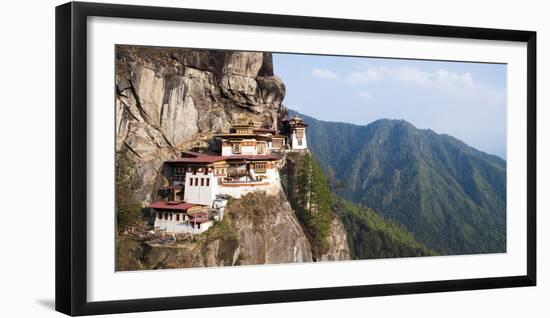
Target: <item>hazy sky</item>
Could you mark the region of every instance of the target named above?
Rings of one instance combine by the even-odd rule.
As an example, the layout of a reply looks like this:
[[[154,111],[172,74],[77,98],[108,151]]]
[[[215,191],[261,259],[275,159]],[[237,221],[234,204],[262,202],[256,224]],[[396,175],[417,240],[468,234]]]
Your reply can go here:
[[[364,58],[291,54],[273,54],[274,72],[285,81],[286,87],[285,106],[321,120],[366,124],[381,118],[402,119],[409,121],[418,128],[429,128],[437,132],[451,135],[480,150],[506,158],[506,65],[494,64],[407,60],[399,59]]]

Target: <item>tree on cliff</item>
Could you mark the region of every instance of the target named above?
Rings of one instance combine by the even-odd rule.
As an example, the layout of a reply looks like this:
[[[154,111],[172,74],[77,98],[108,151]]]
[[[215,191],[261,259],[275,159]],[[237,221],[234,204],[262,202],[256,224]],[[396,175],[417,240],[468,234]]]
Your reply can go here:
[[[332,194],[329,187],[328,182],[320,166],[308,152],[292,159],[293,162],[292,167],[293,171],[291,176],[292,190],[289,196],[290,201],[299,219],[312,246],[313,255],[317,258],[328,250],[328,243],[327,239],[330,231]]]
[[[138,185],[135,166],[135,163],[130,160],[125,156],[117,153],[116,160],[115,183],[116,217],[117,230],[121,231],[129,227],[137,224],[141,219],[142,208],[140,203],[135,197],[134,192]]]

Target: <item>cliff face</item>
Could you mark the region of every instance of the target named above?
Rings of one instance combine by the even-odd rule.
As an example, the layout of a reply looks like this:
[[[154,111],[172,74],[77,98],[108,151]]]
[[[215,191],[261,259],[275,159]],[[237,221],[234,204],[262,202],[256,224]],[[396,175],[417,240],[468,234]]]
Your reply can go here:
[[[271,53],[233,52],[170,48],[155,48],[124,46],[116,46],[116,152],[135,162],[137,182],[136,198],[145,204],[153,201],[156,190],[166,182],[161,172],[163,162],[178,157],[180,150],[187,149],[195,142],[201,140],[208,142],[215,133],[226,132],[242,113],[265,127],[277,129],[281,118],[287,113],[282,105],[285,89],[283,82],[274,75]],[[192,240],[173,245],[141,242],[122,237],[117,242],[117,270],[125,270],[192,267],[309,262],[313,260],[311,247],[307,237],[284,193],[280,191],[279,196],[270,196],[260,193],[255,193],[233,201],[227,210],[225,219],[203,234],[195,236]],[[339,221],[335,220],[331,225],[330,247],[321,260],[339,260],[348,259],[346,235]]]
[[[231,218],[239,245],[239,254],[242,260],[240,264],[272,264],[277,263],[312,262],[311,247],[294,213],[282,190],[278,196],[269,196],[262,193],[253,193],[234,201],[228,209],[231,214]]]
[[[180,244],[169,245],[165,244],[123,242],[118,245],[117,270],[129,270],[171,268],[247,265],[307,262],[312,262],[311,247],[287,200],[282,192],[277,196],[267,195],[261,192],[247,194],[238,200],[233,200],[228,206],[224,220],[202,235],[198,235],[191,241]],[[128,253],[133,256],[127,258]]]
[[[231,122],[237,119],[240,114],[245,114],[265,127],[276,128],[281,110],[281,103],[285,94],[285,86],[279,78],[273,75],[271,53],[235,52],[171,48],[155,48],[124,46],[116,46],[116,147],[117,153],[128,155],[136,161],[139,189],[135,196],[144,203],[151,202],[153,193],[163,182],[160,170],[163,161],[177,157],[179,149],[188,148],[194,141],[201,140],[208,141],[213,134],[228,130]]]
[[[204,235],[195,236],[195,241],[174,245],[162,245],[146,243],[141,244],[125,242],[119,245],[119,257],[117,257],[117,270],[133,270],[223,266],[292,263],[312,262],[313,258],[310,244],[304,232],[283,192],[278,196],[270,196],[260,192],[249,194],[238,200],[234,200],[227,209],[226,216],[223,222]],[[345,230],[339,218],[334,216],[331,222],[330,233],[328,239],[328,251],[321,256],[317,261],[342,261],[351,259]],[[133,257],[125,257],[129,252]]]
[[[333,215],[330,226],[329,235],[327,239],[328,243],[328,250],[326,253],[322,254],[320,260],[323,261],[334,261],[349,260],[351,259],[351,255],[347,238],[347,234],[345,230],[344,226],[339,218],[335,215]]]

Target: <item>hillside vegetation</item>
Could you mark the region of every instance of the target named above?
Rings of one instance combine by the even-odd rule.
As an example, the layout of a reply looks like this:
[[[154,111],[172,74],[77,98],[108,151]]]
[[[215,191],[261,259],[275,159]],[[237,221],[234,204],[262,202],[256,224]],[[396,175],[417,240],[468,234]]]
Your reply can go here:
[[[506,251],[506,162],[501,158],[481,152],[450,136],[438,134],[430,130],[420,130],[404,120],[379,120],[365,126],[321,121],[299,114],[309,125],[307,132],[308,146],[326,172],[335,177],[340,186],[337,192],[346,199],[370,207],[386,218],[403,225],[420,242],[442,254],[489,253]]]
[[[355,204],[350,203],[333,193],[334,185],[331,178],[327,178],[319,164],[309,152],[291,153],[287,155],[287,162],[282,174],[283,186],[290,202],[300,221],[311,244],[314,258],[318,258],[326,249],[326,243],[328,231],[332,217],[337,216],[341,221],[346,231],[347,239],[352,258],[358,259],[420,256],[435,255],[435,252],[427,248],[415,240],[413,235],[403,227],[388,221],[378,215],[371,209]]]
[[[390,221],[385,220],[371,209],[360,205],[351,203],[339,197],[335,197],[333,204],[333,209],[339,215],[346,230],[353,259],[364,259],[387,258],[402,257],[425,256],[438,255],[434,251],[419,243],[414,239],[413,235],[402,226]]]

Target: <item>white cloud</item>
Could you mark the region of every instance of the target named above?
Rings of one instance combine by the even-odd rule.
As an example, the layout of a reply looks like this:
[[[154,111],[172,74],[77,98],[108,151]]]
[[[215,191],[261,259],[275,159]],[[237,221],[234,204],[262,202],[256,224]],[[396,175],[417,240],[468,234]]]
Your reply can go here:
[[[335,80],[339,80],[340,78],[340,76],[336,73],[328,69],[325,69],[315,68],[311,71],[311,75],[323,79]]]
[[[362,83],[367,84],[376,81],[381,80],[382,78],[380,71],[381,68],[376,69],[374,68],[369,68],[365,70],[358,72],[353,72],[348,76],[347,81],[347,82],[351,84]]]
[[[373,97],[369,92],[365,91],[359,91],[355,94],[358,96],[365,99],[372,100],[373,98]]]
[[[392,79],[399,81],[413,83],[423,85],[428,85],[432,84],[433,74],[426,72],[420,70],[414,67],[410,67],[404,66],[405,67],[387,68],[385,70]]]
[[[373,67],[368,67],[364,70],[352,72],[347,76],[346,81],[350,84],[367,84],[384,80],[391,80],[399,82],[412,83],[422,85],[429,85],[431,86],[439,84],[451,85],[467,87],[474,87],[474,82],[470,73],[464,73],[460,74],[451,72],[445,69],[440,69],[434,72],[429,72],[423,71],[415,67],[404,66],[394,67],[377,66]]]
[[[488,84],[475,81],[470,73],[456,73],[442,68],[432,72],[425,71],[415,67],[405,66],[397,66],[393,67],[381,66],[368,66],[363,69],[349,73],[345,79],[347,83],[353,86],[368,85],[377,82],[381,82],[385,81],[390,82],[412,84],[429,88],[445,94],[451,95],[466,99],[483,99],[490,102],[499,103],[505,101],[505,91],[494,87]]]
[[[440,69],[435,73],[435,77],[437,82],[452,83],[463,87],[467,87],[472,88],[475,86],[472,77],[470,73],[466,73],[460,74],[450,72],[444,69]]]

